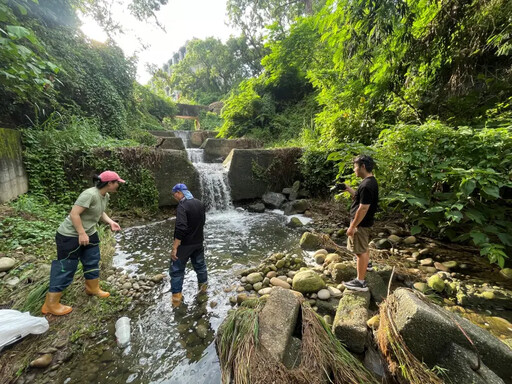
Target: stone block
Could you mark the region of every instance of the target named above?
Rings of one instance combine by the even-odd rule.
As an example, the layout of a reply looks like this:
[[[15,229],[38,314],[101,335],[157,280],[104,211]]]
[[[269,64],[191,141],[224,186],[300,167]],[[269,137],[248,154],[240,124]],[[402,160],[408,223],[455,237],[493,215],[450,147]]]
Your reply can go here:
[[[286,351],[291,343],[291,338],[297,322],[297,317],[300,307],[300,300],[291,291],[276,286],[271,292],[267,301],[264,307],[259,314],[259,333],[261,345],[278,361],[283,362]]]
[[[259,198],[265,193],[269,191],[280,191],[289,184],[289,181],[297,177],[300,173],[297,162],[303,152],[300,148],[285,148],[281,149],[233,149],[226,159],[224,163],[228,168],[228,177],[233,201]],[[265,170],[269,173],[267,178],[254,172],[255,167]]]
[[[341,342],[351,351],[357,353],[363,353],[365,346],[368,332],[367,323],[369,315],[368,310],[370,302],[370,292],[358,292],[345,290],[342,298],[339,303],[335,318],[333,324],[332,331]]]
[[[428,366],[432,367],[440,362],[440,358],[447,355],[453,348],[452,343],[465,348],[470,346],[469,342],[457,324],[465,331],[480,353],[482,363],[507,382],[511,382],[512,350],[504,343],[485,330],[467,320],[436,305],[422,300],[412,291],[405,289],[397,289],[394,293],[397,303],[397,308],[394,318],[397,330],[402,336],[409,349],[420,361],[424,361]]]

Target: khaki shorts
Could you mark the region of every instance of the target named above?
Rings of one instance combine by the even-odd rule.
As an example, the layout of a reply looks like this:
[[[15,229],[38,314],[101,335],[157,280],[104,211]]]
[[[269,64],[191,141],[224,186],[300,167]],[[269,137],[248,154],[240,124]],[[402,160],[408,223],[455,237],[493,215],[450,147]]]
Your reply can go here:
[[[365,227],[358,227],[353,237],[348,237],[347,248],[351,251],[358,255],[362,254],[368,251],[369,247],[369,228]]]

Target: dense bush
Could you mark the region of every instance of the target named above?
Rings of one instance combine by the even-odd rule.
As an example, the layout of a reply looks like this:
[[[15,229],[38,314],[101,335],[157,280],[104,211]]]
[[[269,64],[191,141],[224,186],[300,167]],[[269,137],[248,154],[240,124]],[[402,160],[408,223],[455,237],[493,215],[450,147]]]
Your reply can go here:
[[[118,209],[138,209],[154,212],[158,207],[158,194],[153,177],[147,169],[154,160],[148,159],[151,155],[148,147],[140,147],[137,142],[128,140],[123,141],[106,138],[100,134],[97,121],[74,116],[69,117],[54,115],[42,126],[24,130],[23,135],[25,163],[29,177],[29,189],[32,194],[46,197],[49,201],[70,206],[82,190],[91,185],[92,176],[108,169],[114,170],[128,179],[129,183],[123,188],[123,192],[113,197],[111,207]]]
[[[402,125],[383,131],[372,149],[378,165],[376,173],[382,192],[381,204],[384,209],[401,212],[413,224],[411,233],[428,232],[448,238],[453,241],[471,241],[480,248],[482,255],[487,255],[490,261],[503,266],[508,252],[512,251],[512,207],[511,203],[512,135],[512,126],[505,128],[476,130],[466,127],[454,129],[438,122],[430,122],[420,126]],[[331,160],[341,160],[350,150],[344,149],[330,156]]]

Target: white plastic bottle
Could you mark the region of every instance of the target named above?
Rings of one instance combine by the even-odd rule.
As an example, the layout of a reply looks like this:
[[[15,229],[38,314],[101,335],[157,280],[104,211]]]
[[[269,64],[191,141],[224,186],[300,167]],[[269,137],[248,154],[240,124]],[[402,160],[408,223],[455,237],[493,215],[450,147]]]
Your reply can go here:
[[[117,320],[115,326],[116,330],[115,335],[116,335],[117,343],[120,348],[125,348],[130,342],[130,322],[131,320],[127,317],[123,316]]]

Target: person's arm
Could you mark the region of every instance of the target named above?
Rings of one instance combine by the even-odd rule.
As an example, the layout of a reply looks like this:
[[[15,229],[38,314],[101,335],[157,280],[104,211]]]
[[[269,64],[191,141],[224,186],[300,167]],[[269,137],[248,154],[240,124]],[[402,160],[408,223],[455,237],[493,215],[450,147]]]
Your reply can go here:
[[[355,190],[350,187],[347,185],[345,190],[344,192],[346,191],[347,192],[351,195],[352,199],[355,195]]]
[[[184,208],[179,204],[177,210],[174,239],[173,243],[173,247],[171,253],[171,259],[176,262],[177,258],[177,252],[178,248],[181,244],[182,239],[187,235],[188,231],[188,224],[186,212]]]
[[[366,215],[370,207],[370,204],[360,204],[356,212],[353,220],[350,225],[350,226],[346,232],[347,236],[353,236],[357,230],[357,226],[359,225]]]
[[[89,244],[89,237],[86,233],[81,220],[81,215],[87,208],[77,205],[73,205],[69,215],[72,223],[77,232],[79,236],[79,245],[84,245],[84,246]]]
[[[101,220],[107,224],[110,225],[112,231],[117,231],[121,230],[121,228],[119,224],[111,219],[104,211],[101,216]]]

